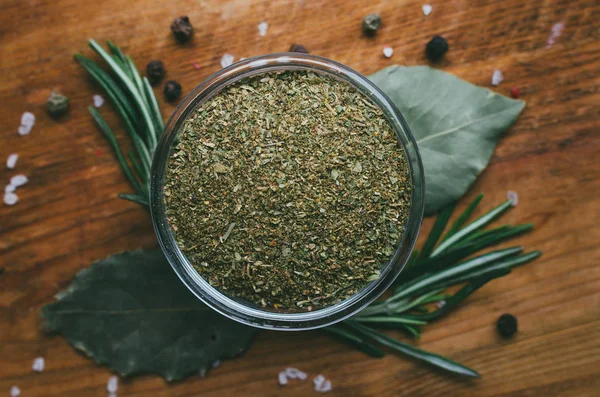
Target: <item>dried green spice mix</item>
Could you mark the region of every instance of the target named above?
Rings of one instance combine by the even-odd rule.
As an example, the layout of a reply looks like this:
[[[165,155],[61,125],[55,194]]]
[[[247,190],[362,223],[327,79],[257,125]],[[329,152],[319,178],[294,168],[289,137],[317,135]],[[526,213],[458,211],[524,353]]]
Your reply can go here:
[[[402,236],[409,208],[412,184],[406,158],[394,132],[378,106],[352,86],[324,75],[303,71],[288,71],[261,75],[243,80],[226,88],[199,108],[185,121],[167,167],[165,190],[166,213],[179,247],[202,276],[227,295],[248,300],[260,306],[283,310],[307,311],[337,303],[354,294],[379,275],[380,269],[387,264]]]

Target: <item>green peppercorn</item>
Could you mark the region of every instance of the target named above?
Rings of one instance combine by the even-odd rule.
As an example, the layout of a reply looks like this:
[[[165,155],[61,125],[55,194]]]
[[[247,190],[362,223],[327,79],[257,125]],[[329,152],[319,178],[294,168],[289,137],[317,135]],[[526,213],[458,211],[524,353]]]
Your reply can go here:
[[[189,16],[182,16],[175,19],[172,24],[171,29],[177,41],[181,43],[184,43],[190,40],[193,33],[193,28],[189,20]]]
[[[68,111],[69,105],[69,101],[67,97],[57,92],[52,91],[47,100],[47,110],[51,117],[58,118],[63,115]]]
[[[381,17],[377,14],[370,14],[366,16],[365,16],[362,23],[363,32],[367,35],[374,35],[380,27],[381,25]]]
[[[149,82],[153,85],[160,81],[163,77],[165,73],[165,70],[163,62],[159,60],[151,60],[147,65],[146,72]]]
[[[302,45],[294,43],[295,44],[292,44],[289,50],[289,52],[308,53],[310,52]]]
[[[437,62],[441,60],[449,48],[448,42],[442,36],[435,35],[428,43],[426,46],[426,54],[427,58],[433,62]]]

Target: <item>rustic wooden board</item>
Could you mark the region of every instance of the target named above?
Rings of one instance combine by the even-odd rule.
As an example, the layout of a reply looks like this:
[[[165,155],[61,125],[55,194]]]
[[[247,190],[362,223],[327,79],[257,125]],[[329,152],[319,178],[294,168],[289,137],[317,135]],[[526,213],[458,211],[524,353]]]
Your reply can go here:
[[[98,90],[71,57],[76,51],[91,55],[86,38],[113,39],[142,66],[154,58],[165,60],[169,78],[179,80],[186,92],[219,68],[219,60],[225,52],[244,57],[288,49],[294,41],[303,44],[316,54],[332,58],[368,74],[394,63],[410,65],[425,63],[423,47],[432,34],[444,34],[452,47],[441,68],[474,83],[489,87],[492,70],[501,68],[507,80],[494,90],[506,94],[516,84],[528,105],[517,124],[500,143],[490,165],[462,203],[481,191],[487,193],[482,211],[503,200],[508,189],[519,191],[521,203],[503,219],[512,223],[534,222],[537,230],[520,240],[523,245],[545,251],[542,258],[477,292],[462,309],[426,330],[418,346],[452,357],[480,371],[484,379],[473,381],[458,380],[391,354],[380,360],[370,359],[316,332],[300,333],[263,332],[244,358],[225,362],[205,379],[195,378],[173,385],[151,376],[120,382],[120,396],[312,396],[312,383],[293,382],[284,389],[277,387],[276,372],[287,366],[298,366],[313,375],[324,373],[334,384],[333,396],[475,395],[480,396],[597,396],[600,389],[600,162],[600,4],[597,0],[505,1],[432,0],[433,14],[424,17],[418,1],[281,0],[271,1],[229,0],[144,1],[2,0],[0,19],[0,160],[15,152],[21,155],[15,172],[0,167],[0,180],[4,185],[16,171],[27,174],[31,182],[18,192],[21,201],[13,207],[0,205],[0,265],[6,269],[0,277],[0,394],[6,395],[14,383],[22,389],[22,396],[104,396],[109,372],[74,351],[61,337],[42,334],[38,309],[92,261],[119,251],[156,245],[147,213],[136,205],[116,198],[118,192],[130,190],[106,144],[85,110]],[[52,89],[59,89],[72,99],[70,114],[57,123],[44,113],[44,101]],[[189,45],[177,45],[168,28],[174,16],[189,15],[197,33]],[[513,341],[500,341],[493,330],[496,317],[510,311],[519,317],[520,332]],[[375,39],[361,37],[360,19],[369,12],[380,12],[385,24]],[[20,137],[16,132],[22,112],[33,111],[38,120],[30,136]],[[545,45],[553,24],[564,22],[565,30],[550,49]],[[46,370],[38,375],[30,370],[36,356],[46,357]],[[258,37],[257,24],[264,19],[270,26],[266,37]],[[394,46],[395,54],[389,61],[380,54],[384,44]],[[174,109],[158,94],[165,118]],[[107,118],[114,126],[117,117]]]

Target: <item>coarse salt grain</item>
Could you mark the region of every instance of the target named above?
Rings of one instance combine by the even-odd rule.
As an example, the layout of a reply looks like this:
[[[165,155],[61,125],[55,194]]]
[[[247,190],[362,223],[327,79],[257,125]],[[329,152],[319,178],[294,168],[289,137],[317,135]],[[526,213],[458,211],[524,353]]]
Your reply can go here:
[[[304,380],[307,378],[307,374],[304,372],[296,368],[289,367],[285,369],[286,376],[292,379],[297,379]]]
[[[17,386],[12,386],[10,392],[10,396],[12,397],[16,397],[20,396],[21,392],[20,388]]]
[[[283,372],[279,372],[278,377],[278,381],[279,385],[283,386],[288,384],[288,381],[287,377],[286,372],[282,371]]]
[[[44,370],[45,366],[45,361],[43,357],[39,357],[35,359],[32,366],[32,370],[36,372],[41,372]]]
[[[441,308],[445,306],[446,305],[446,301],[445,300],[441,300],[437,302],[436,305],[437,308]]]
[[[332,385],[330,380],[326,380],[319,388],[315,387],[315,391],[322,393],[324,393],[328,392],[332,390]]]
[[[313,383],[315,387],[315,390],[321,387],[325,381],[326,380],[324,376],[320,374],[313,378]]]
[[[107,383],[107,391],[110,393],[115,393],[118,389],[118,378],[117,376],[113,376],[111,377],[110,377]]]
[[[19,157],[18,154],[14,153],[8,156],[6,163],[7,168],[12,169],[16,166],[16,163]]]
[[[230,54],[227,54],[223,55],[220,62],[222,67],[223,68],[227,67],[233,64],[234,58],[234,56]]]
[[[10,181],[10,184],[16,187],[19,187],[24,185],[28,182],[28,178],[24,175],[20,174],[12,177]]]
[[[31,130],[35,123],[35,116],[30,112],[24,112],[21,118],[21,125],[19,126],[17,131],[19,135],[24,136],[24,135],[28,135],[31,131]]]
[[[547,40],[547,44],[546,48],[550,48],[555,42],[557,38],[561,35],[564,28],[564,23],[562,22],[561,22],[554,24],[551,30],[551,34],[549,36]]]
[[[432,6],[429,4],[424,4],[422,7],[422,11],[425,16],[427,16],[431,14],[432,10]]]
[[[217,360],[213,362],[212,365],[213,368],[216,368],[220,366],[221,362],[220,360]]]
[[[259,35],[263,38],[266,34],[269,26],[268,23],[267,23],[263,21],[263,22],[260,23],[257,28],[258,28]]]
[[[5,204],[10,206],[15,205],[18,201],[19,200],[17,195],[16,194],[12,192],[9,192],[4,194],[3,201]]]
[[[517,206],[518,202],[518,195],[516,192],[512,191],[508,191],[506,196],[509,201],[510,201],[512,206],[514,207]]]
[[[7,193],[11,193],[15,192],[16,188],[14,185],[10,184],[9,184],[5,186],[4,192]]]
[[[491,83],[494,86],[498,86],[504,79],[502,72],[499,69],[495,69],[492,76]]]
[[[387,46],[383,48],[383,53],[386,58],[391,58],[393,54],[394,51],[392,47]]]
[[[93,98],[93,103],[96,108],[100,108],[104,103],[104,98],[100,95],[94,95]]]

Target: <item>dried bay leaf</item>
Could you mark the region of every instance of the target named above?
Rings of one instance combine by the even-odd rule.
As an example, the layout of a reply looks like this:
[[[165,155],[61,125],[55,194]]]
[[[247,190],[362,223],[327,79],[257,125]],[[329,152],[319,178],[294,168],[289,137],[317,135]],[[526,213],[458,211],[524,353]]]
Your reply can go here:
[[[406,119],[417,142],[424,166],[426,193],[425,213],[430,216],[451,202],[458,200],[486,167],[492,155],[499,137],[514,123],[525,105],[524,101],[511,99],[467,82],[452,75],[426,66],[392,66],[377,72],[369,77],[393,102]]]
[[[84,352],[98,363],[107,365],[123,376],[144,373],[159,374],[169,381],[179,380],[187,376],[208,371],[215,361],[234,357],[241,354],[249,345],[257,330],[233,321],[210,309],[188,291],[178,278],[160,250],[140,250],[113,255],[96,263],[78,273],[69,287],[57,295],[57,301],[42,308],[41,314],[46,330],[63,334],[72,346]]]

